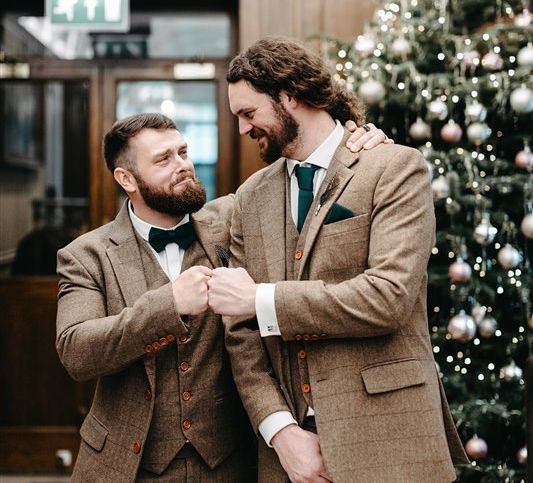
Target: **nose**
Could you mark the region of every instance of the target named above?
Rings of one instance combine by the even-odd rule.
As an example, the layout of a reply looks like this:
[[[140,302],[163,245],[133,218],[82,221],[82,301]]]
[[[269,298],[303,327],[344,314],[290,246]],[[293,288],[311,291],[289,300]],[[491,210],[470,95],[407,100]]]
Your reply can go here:
[[[252,124],[245,119],[241,118],[239,118],[239,131],[240,135],[244,135],[248,133],[253,128]]]
[[[176,155],[174,159],[175,161],[175,166],[174,170],[179,173],[183,172],[184,171],[189,171],[194,175],[195,173],[194,166],[192,162],[189,158],[184,158],[179,155]]]

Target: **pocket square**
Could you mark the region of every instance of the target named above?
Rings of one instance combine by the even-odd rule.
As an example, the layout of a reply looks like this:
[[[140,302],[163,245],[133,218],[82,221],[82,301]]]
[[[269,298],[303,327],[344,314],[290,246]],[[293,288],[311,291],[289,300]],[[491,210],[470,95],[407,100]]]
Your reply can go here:
[[[347,219],[353,217],[354,213],[349,209],[339,204],[334,203],[331,209],[326,217],[324,224],[328,224]]]

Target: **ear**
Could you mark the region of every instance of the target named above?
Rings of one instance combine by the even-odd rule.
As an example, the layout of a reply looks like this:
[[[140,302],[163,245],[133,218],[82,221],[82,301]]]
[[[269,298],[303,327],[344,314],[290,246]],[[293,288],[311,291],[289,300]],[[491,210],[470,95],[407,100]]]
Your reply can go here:
[[[280,99],[282,103],[286,109],[292,109],[296,108],[299,104],[299,101],[293,96],[284,91],[282,91],[280,95]]]
[[[132,173],[128,170],[120,167],[114,169],[113,175],[115,180],[128,194],[136,192],[138,190],[138,186],[135,178]]]

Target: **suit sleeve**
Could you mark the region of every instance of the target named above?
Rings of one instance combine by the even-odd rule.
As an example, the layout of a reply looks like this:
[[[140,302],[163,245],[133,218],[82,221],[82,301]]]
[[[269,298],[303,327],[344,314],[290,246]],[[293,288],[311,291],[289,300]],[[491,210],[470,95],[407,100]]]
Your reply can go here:
[[[56,347],[61,361],[71,376],[76,380],[82,381],[118,372],[146,354],[146,346],[170,334],[177,336],[187,332],[187,328],[176,311],[171,283],[167,284],[155,290],[148,291],[136,300],[133,306],[125,308],[117,315],[107,315],[106,296],[101,281],[98,281],[69,249],[65,248],[58,252],[58,273],[60,277],[58,298]]]
[[[272,371],[268,361],[268,356],[262,342],[255,318],[247,320],[234,317],[224,317],[227,350],[230,356],[234,378],[243,403],[256,433],[260,423],[268,416],[279,411],[290,411],[279,384]],[[246,267],[246,263],[242,232],[242,224],[240,200],[238,194],[235,201],[231,227],[231,267]]]
[[[277,317],[283,340],[293,340],[297,334],[313,334],[329,338],[359,338],[381,336],[396,332],[403,323],[408,322],[421,286],[425,281],[428,260],[434,243],[435,221],[429,178],[425,161],[419,153],[412,149],[403,149],[388,162],[375,187],[372,209],[367,269],[354,278],[335,284],[328,284],[321,280],[309,281],[286,281],[276,283],[275,300]],[[321,256],[318,252],[310,256]],[[331,250],[339,249],[332,245]]]

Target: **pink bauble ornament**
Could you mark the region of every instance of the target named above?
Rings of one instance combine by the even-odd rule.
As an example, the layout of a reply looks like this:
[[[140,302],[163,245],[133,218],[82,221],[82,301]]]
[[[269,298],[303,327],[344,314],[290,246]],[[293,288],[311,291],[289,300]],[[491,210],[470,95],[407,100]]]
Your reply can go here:
[[[523,150],[519,151],[515,157],[515,165],[522,169],[529,169],[533,168],[533,154],[530,149],[528,145]]]
[[[482,459],[486,457],[488,452],[488,447],[486,442],[481,438],[480,439],[477,435],[472,438],[468,440],[465,446],[465,449],[468,456],[473,459],[476,460]]]
[[[515,18],[514,22],[515,26],[520,27],[527,27],[531,24],[533,20],[533,16],[529,11],[528,9],[524,9],[521,14],[517,15]]]
[[[499,263],[504,269],[508,270],[514,268],[519,265],[522,261],[522,256],[518,250],[510,244],[506,244],[497,254],[497,259]]]
[[[471,279],[472,271],[470,265],[460,258],[456,258],[458,260],[451,264],[449,268],[449,276],[452,282],[463,282],[467,281]]]
[[[455,123],[453,120],[449,120],[441,129],[440,133],[443,140],[449,143],[456,143],[460,141],[462,136],[462,130],[459,124]]]
[[[478,332],[482,337],[487,338],[492,337],[495,333],[498,327],[497,321],[492,317],[485,317],[478,323]]]
[[[479,65],[480,61],[480,53],[474,50],[470,50],[472,51],[467,51],[463,53],[463,60],[464,64],[468,67],[471,67]]]
[[[503,60],[501,56],[495,52],[491,51],[484,55],[481,61],[483,68],[489,71],[498,71],[502,69],[503,65]]]
[[[471,340],[475,336],[476,330],[476,325],[474,321],[470,316],[466,314],[464,310],[461,310],[460,313],[451,318],[448,324],[447,330],[451,337],[455,340],[462,342],[467,342]]]
[[[523,219],[521,225],[521,232],[529,239],[533,239],[533,213],[528,213]]]
[[[524,446],[518,450],[516,457],[518,463],[522,465],[526,465],[527,461],[527,446]]]
[[[484,318],[487,311],[487,307],[482,305],[478,303],[475,303],[471,311],[471,315],[475,321],[476,324],[480,324],[478,323]]]

